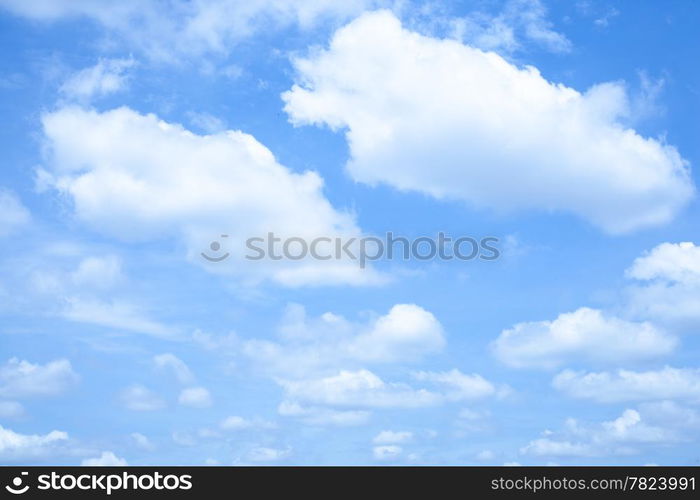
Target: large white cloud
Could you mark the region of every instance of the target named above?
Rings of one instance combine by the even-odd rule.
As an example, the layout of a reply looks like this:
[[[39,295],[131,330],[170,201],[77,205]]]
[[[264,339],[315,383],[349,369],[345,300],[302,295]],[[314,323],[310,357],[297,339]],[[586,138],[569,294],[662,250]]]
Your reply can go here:
[[[652,138],[645,138],[620,123],[629,106],[624,86],[615,82],[597,85],[584,92],[545,80],[534,67],[519,68],[497,55],[450,40],[435,39],[406,30],[388,10],[365,14],[335,33],[328,49],[312,51],[308,58],[295,60],[299,83],[283,95],[286,110],[294,124],[324,124],[334,129],[345,129],[351,155],[347,169],[356,180],[371,184],[386,183],[402,190],[420,191],[441,199],[455,199],[501,211],[529,209],[574,213],[614,234],[669,221],[695,192],[685,161],[673,147]]]
[[[317,260],[244,260],[244,255],[258,255],[246,247],[245,241],[251,237],[266,237],[270,231],[280,238],[299,237],[309,241],[317,237],[346,238],[361,235],[351,215],[334,209],[322,193],[323,180],[314,172],[294,173],[278,163],[270,151],[248,134],[235,130],[200,137],[178,125],[164,122],[153,115],[142,115],[128,108],[120,108],[102,113],[77,107],[67,107],[44,115],[43,122],[48,148],[48,170],[40,171],[41,182],[68,196],[79,219],[99,230],[119,238],[152,239],[175,235],[185,239],[190,257],[214,271],[232,272],[251,280],[268,278],[287,285],[334,283],[363,284],[380,280],[376,274],[347,259]],[[230,253],[230,258],[215,265],[202,259],[202,252],[213,253],[214,258]],[[220,243],[220,251],[209,251],[213,239]]]
[[[520,323],[502,332],[492,345],[495,355],[503,362],[514,367],[531,367],[554,368],[568,362],[582,361],[604,363],[621,363],[627,361],[636,361],[659,357],[670,353],[676,346],[676,339],[648,322],[631,322],[612,316],[607,315],[598,310],[587,308],[581,308],[573,312],[561,314],[555,320]]]
[[[615,372],[578,372],[566,369],[555,377],[552,384],[555,388],[572,397],[591,400],[604,403],[627,401],[642,401],[679,399],[700,402],[700,369],[681,369],[668,367],[659,370],[643,371],[619,370]]]

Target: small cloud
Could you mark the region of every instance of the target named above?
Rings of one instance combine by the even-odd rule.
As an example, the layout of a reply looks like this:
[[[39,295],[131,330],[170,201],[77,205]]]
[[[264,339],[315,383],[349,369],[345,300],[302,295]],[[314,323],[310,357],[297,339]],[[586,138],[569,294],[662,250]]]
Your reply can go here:
[[[109,451],[103,451],[99,457],[91,458],[84,459],[81,463],[82,466],[126,466],[128,465],[127,461],[122,458],[117,457],[113,452]]]
[[[385,461],[397,459],[403,452],[402,447],[395,445],[386,445],[382,446],[377,446],[373,448],[373,455],[376,460]]]
[[[121,401],[127,409],[134,411],[154,411],[162,409],[165,407],[165,403],[159,396],[149,389],[142,385],[136,384],[124,389],[121,394]]]
[[[65,359],[54,360],[43,365],[31,363],[25,360],[20,360],[16,358],[12,358],[4,365],[0,367],[0,397],[14,397],[21,398],[30,397],[53,396],[63,393],[78,382],[79,377],[73,370],[70,362]]]
[[[95,98],[102,97],[122,90],[127,87],[128,80],[127,71],[135,65],[135,61],[131,59],[100,59],[97,64],[79,71],[65,81],[59,90],[62,95],[68,99],[86,103]]]
[[[395,444],[402,443],[410,441],[413,437],[413,433],[408,431],[398,432],[388,430],[380,432],[377,436],[374,437],[373,442],[376,444]]]
[[[54,430],[44,435],[32,434],[33,435],[21,434],[0,426],[0,458],[5,462],[13,460],[17,460],[34,459],[49,456],[58,451],[58,446],[63,442],[68,441],[68,433]]]
[[[166,353],[154,356],[153,360],[156,367],[160,370],[164,370],[170,372],[180,384],[191,384],[194,380],[194,375],[186,364],[172,353]]]
[[[0,401],[0,418],[7,419],[11,419],[18,418],[24,415],[25,413],[24,407],[20,403],[13,401]]]
[[[16,195],[10,191],[0,188],[0,237],[6,236],[15,231],[22,226],[28,224],[31,219],[29,211],[24,206]]]
[[[178,398],[178,403],[181,405],[196,408],[203,408],[210,407],[212,404],[211,396],[208,390],[203,387],[190,387],[182,390]]]
[[[265,447],[254,447],[248,454],[248,459],[254,462],[273,462],[281,460],[287,457],[291,454],[291,448],[280,449]]]
[[[135,432],[130,434],[131,439],[135,445],[137,447],[144,450],[151,451],[155,449],[155,445],[152,443],[148,437],[138,432]]]

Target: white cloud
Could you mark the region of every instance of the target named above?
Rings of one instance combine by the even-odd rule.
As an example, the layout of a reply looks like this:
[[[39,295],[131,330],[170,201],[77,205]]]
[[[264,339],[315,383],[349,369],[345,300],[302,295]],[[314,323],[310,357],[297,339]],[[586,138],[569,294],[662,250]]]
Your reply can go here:
[[[186,388],[182,390],[178,398],[178,403],[181,405],[196,408],[206,408],[212,405],[211,395],[207,389],[203,387],[193,387],[189,388]]]
[[[195,378],[188,366],[180,359],[171,353],[166,353],[154,356],[153,360],[156,367],[161,370],[169,371],[176,379],[180,384],[189,384],[193,382]]]
[[[561,314],[553,321],[526,322],[517,324],[510,329],[504,330],[492,345],[495,354],[503,362],[514,367],[529,367],[554,368],[567,362],[586,361],[616,363],[654,358],[670,353],[676,345],[676,339],[648,322],[632,322],[606,315],[597,309],[581,308],[573,312]]]
[[[66,97],[81,102],[88,102],[92,99],[114,93],[124,89],[127,84],[127,77],[124,73],[136,63],[133,59],[100,59],[94,66],[86,68],[77,72],[64,82],[59,91]]]
[[[302,422],[310,426],[332,426],[343,427],[358,426],[367,423],[371,416],[370,412],[362,410],[338,410],[329,408],[314,406],[303,406],[298,403],[289,401],[282,401],[278,407],[278,413],[283,416],[297,418]]]
[[[605,403],[628,401],[642,401],[672,399],[682,399],[700,402],[700,369],[681,369],[669,367],[654,371],[638,372],[627,370],[619,370],[615,372],[593,372],[589,373],[566,370],[556,376],[553,381],[553,386],[557,389],[572,397],[592,400]]]
[[[648,318],[680,331],[698,332],[700,328],[700,248],[691,242],[663,243],[635,260],[626,273],[628,278],[638,281],[627,289],[627,308],[630,314],[636,317]]]
[[[187,114],[190,124],[206,133],[211,134],[225,131],[227,128],[224,122],[219,118],[204,112],[188,112]]]
[[[225,418],[220,424],[220,428],[227,431],[236,431],[254,429],[272,429],[276,427],[274,423],[258,419],[249,420],[236,415]]]
[[[138,432],[130,433],[130,437],[136,446],[137,447],[144,450],[151,451],[155,449],[155,446],[148,437]]]
[[[13,401],[0,401],[0,418],[7,419],[19,418],[25,414],[24,407],[20,403]]]
[[[638,280],[653,280],[674,281],[679,282],[696,281],[700,282],[700,247],[695,246],[693,242],[683,242],[678,244],[664,243],[659,245],[643,256],[636,259],[626,273],[628,277]]]
[[[153,239],[168,236],[184,238],[190,259],[212,272],[228,272],[252,282],[267,278],[288,286],[334,283],[366,284],[381,282],[379,276],[370,269],[361,270],[357,263],[348,259],[330,260],[244,260],[244,255],[257,255],[244,244],[249,237],[266,237],[270,232],[283,239],[294,236],[310,241],[316,237],[347,238],[360,236],[360,232],[350,214],[336,211],[322,194],[323,180],[314,172],[294,173],[278,163],[270,151],[251,136],[237,130],[202,136],[197,135],[176,124],[163,122],[153,115],[141,115],[127,108],[120,108],[101,113],[76,107],[66,107],[44,115],[43,123],[48,149],[48,169],[39,172],[44,185],[51,186],[72,200],[77,218],[99,230],[120,239]],[[229,258],[215,265],[201,257],[205,251],[217,257],[229,254]],[[219,252],[209,251],[213,239],[220,243]]]
[[[73,370],[70,362],[65,359],[50,361],[44,365],[31,363],[25,360],[13,358],[0,367],[0,396],[18,398],[44,396],[53,396],[63,393],[78,382],[79,377]]]
[[[104,256],[90,256],[81,260],[76,270],[72,272],[71,277],[74,285],[84,288],[108,289],[113,287],[125,279],[122,273],[122,263],[120,257],[113,255],[106,255]]]
[[[341,370],[339,374],[319,379],[280,381],[288,399],[298,401],[331,406],[348,406],[378,408],[413,408],[438,405],[443,401],[441,395],[424,389],[416,390],[403,383],[387,383],[371,372],[365,369],[354,372]]]
[[[295,60],[299,83],[283,95],[286,110],[294,124],[324,124],[334,129],[345,129],[351,155],[347,168],[353,179],[370,184],[386,183],[402,190],[420,191],[441,199],[454,199],[500,211],[537,209],[575,214],[610,232],[619,233],[669,221],[695,193],[685,161],[673,147],[624,127],[620,122],[629,107],[625,88],[617,82],[594,86],[585,93],[545,80],[534,67],[518,68],[495,53],[489,53],[449,40],[441,40],[406,31],[389,11],[367,13],[335,33],[328,50],[314,51],[308,58]]]
[[[499,392],[492,383],[477,374],[466,375],[455,369],[445,372],[429,372],[423,371],[414,373],[413,376],[417,381],[429,382],[438,385],[441,389],[446,399],[453,401],[460,401],[474,399],[507,393],[508,389],[504,388]]]
[[[405,383],[393,382],[385,382],[378,376],[366,369],[355,371],[340,370],[339,374],[317,379],[291,380],[277,380],[285,391],[286,398],[291,401],[339,407],[382,408],[414,408],[434,406],[450,402],[488,397],[497,394],[493,385],[478,375],[465,375],[456,370],[445,373],[421,372],[414,374],[415,378],[436,385],[436,390],[416,389]]]
[[[442,326],[432,313],[414,304],[396,304],[386,314],[360,323],[353,323],[338,315],[328,312],[317,318],[308,318],[304,308],[293,303],[288,308],[279,330],[280,341],[250,340],[242,344],[242,351],[260,366],[274,373],[288,375],[303,376],[318,370],[337,370],[339,364],[358,367],[366,363],[386,363],[415,361],[442,350],[446,343]]]
[[[541,438],[532,441],[520,450],[520,454],[532,455],[538,457],[587,457],[594,456],[595,452],[590,445],[581,443],[574,443],[567,441],[559,441],[548,438]]]
[[[555,53],[570,52],[572,43],[562,34],[554,30],[551,22],[547,20],[547,10],[540,0],[509,0],[501,11],[495,15],[483,12],[474,12],[464,17],[450,18],[449,22],[455,37],[470,45],[486,50],[493,50],[498,52],[511,53],[524,48],[523,43],[535,44]]]
[[[384,430],[386,431],[382,431],[372,439],[375,444],[397,444],[407,442],[413,440],[413,433],[406,431],[399,431],[399,432],[388,430]]]
[[[183,431],[173,431],[172,436],[173,442],[180,446],[185,446],[189,447],[197,445],[197,441],[193,435],[187,432]]]
[[[0,237],[6,236],[15,231],[22,226],[26,225],[31,219],[30,213],[19,200],[15,194],[5,189],[0,188]]]
[[[177,334],[176,329],[158,322],[150,318],[148,309],[133,302],[148,303],[148,298],[134,298],[134,287],[123,287],[128,281],[122,270],[122,260],[119,256],[111,254],[89,255],[88,250],[80,245],[58,243],[47,249],[28,256],[27,263],[20,266],[15,279],[27,282],[33,300],[43,313],[59,316],[70,321],[97,325],[108,328],[165,337],[171,337]],[[72,269],[65,269],[69,264]]]
[[[538,457],[578,459],[588,457],[592,457],[635,454],[639,452],[638,447],[647,444],[657,444],[679,439],[673,430],[649,424],[645,420],[637,410],[627,408],[618,418],[596,424],[584,424],[574,419],[567,419],[565,427],[561,432],[556,433],[549,431],[544,433],[544,437],[532,441],[520,449],[520,454]]]
[[[165,407],[165,403],[159,396],[149,389],[141,385],[137,384],[124,389],[121,394],[121,400],[127,409],[134,411],[154,411],[159,410]]]
[[[55,452],[60,444],[68,439],[67,433],[55,430],[43,435],[32,434],[32,435],[21,434],[0,426],[0,456],[4,461],[15,460],[24,460],[44,457],[50,455]]]
[[[442,350],[446,343],[442,327],[433,314],[414,304],[397,304],[391,308],[387,315],[378,318],[368,330],[361,333],[346,347],[352,357],[366,361],[380,361],[384,362],[411,359],[418,359],[428,354]]]
[[[291,448],[281,449],[266,447],[254,447],[248,454],[248,460],[255,462],[273,462],[281,460],[287,457],[291,454]]]
[[[124,0],[117,2],[105,2],[97,0],[36,0],[29,2],[22,0],[1,0],[0,6],[18,15],[42,21],[51,21],[68,18],[87,17],[102,26],[112,38],[116,36],[135,49],[142,51],[151,58],[173,62],[187,56],[194,57],[209,53],[226,54],[239,42],[257,33],[294,26],[304,29],[313,27],[326,20],[340,20],[348,18],[377,3],[373,0],[307,0],[294,2],[274,0],[200,0],[193,2],[181,0],[160,0],[145,3],[139,0]]]
[[[403,452],[402,447],[395,445],[385,445],[381,446],[377,446],[373,448],[373,455],[376,460],[384,461],[397,459]]]
[[[118,300],[105,301],[95,298],[74,296],[65,298],[65,307],[61,314],[67,319],[78,322],[94,324],[113,329],[147,334],[162,337],[172,337],[175,333],[174,329],[151,319],[138,307],[126,301]]]
[[[83,466],[127,466],[128,464],[126,460],[122,458],[117,457],[113,452],[109,451],[103,451],[99,457],[89,458],[83,460],[81,464]]]

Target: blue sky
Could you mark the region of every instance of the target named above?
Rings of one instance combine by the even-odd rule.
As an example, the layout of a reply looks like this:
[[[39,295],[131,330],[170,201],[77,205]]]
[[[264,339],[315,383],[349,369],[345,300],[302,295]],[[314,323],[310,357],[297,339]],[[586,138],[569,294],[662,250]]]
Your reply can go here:
[[[700,278],[695,167],[699,157],[700,74],[697,63],[699,9],[686,2],[570,2],[533,0],[438,2],[220,0],[127,2],[0,0],[0,89],[2,166],[0,184],[0,462],[8,464],[698,464],[700,377],[697,332],[700,325]],[[497,261],[381,260],[362,270],[352,261],[251,262],[243,257],[243,240],[272,231],[286,237],[436,236],[498,237],[501,256]],[[199,255],[218,239],[232,256],[219,265],[207,262]]]

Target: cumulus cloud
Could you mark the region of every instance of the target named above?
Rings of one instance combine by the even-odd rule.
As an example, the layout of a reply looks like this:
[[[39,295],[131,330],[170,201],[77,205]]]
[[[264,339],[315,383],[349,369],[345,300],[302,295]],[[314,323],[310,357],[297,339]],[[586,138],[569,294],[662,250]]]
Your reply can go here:
[[[90,458],[84,459],[81,463],[82,466],[127,466],[128,464],[126,460],[122,458],[117,457],[113,452],[109,451],[103,451],[99,457]]]
[[[134,411],[154,411],[159,410],[165,407],[165,402],[155,393],[146,387],[138,384],[135,384],[123,390],[120,395],[121,401],[127,409]]]
[[[100,59],[94,66],[83,69],[75,73],[63,83],[59,90],[64,97],[73,100],[86,103],[94,98],[101,97],[123,90],[127,84],[126,71],[135,65],[134,59]]]
[[[284,318],[278,329],[280,341],[252,340],[243,342],[242,351],[259,365],[274,373],[289,375],[306,375],[312,371],[336,370],[339,364],[350,366],[359,366],[366,363],[386,363],[414,361],[442,350],[446,343],[443,327],[432,313],[414,304],[396,304],[384,315],[372,318],[365,322],[351,322],[341,316],[328,312],[317,318],[309,318],[301,305],[293,304],[288,307]]]
[[[8,190],[0,188],[0,237],[6,236],[21,227],[27,224],[31,219],[30,213],[15,194]]]
[[[621,83],[602,83],[583,92],[545,80],[533,66],[519,68],[492,52],[485,52],[452,40],[441,40],[407,31],[390,12],[381,11],[365,14],[336,32],[327,50],[317,50],[295,62],[299,82],[283,95],[286,111],[294,125],[317,124],[345,130],[351,156],[347,168],[353,179],[370,184],[386,183],[401,190],[424,192],[439,199],[462,200],[475,206],[501,210],[538,210],[573,213],[614,234],[669,221],[695,193],[686,162],[675,148],[658,140],[644,137],[620,123],[629,106],[626,91]]]
[[[206,408],[212,405],[211,395],[207,389],[203,387],[190,387],[182,390],[178,398],[178,403],[181,405],[196,408]]]
[[[288,286],[333,283],[367,284],[382,281],[371,269],[362,269],[349,259],[259,260],[243,259],[252,252],[244,244],[249,237],[266,237],[270,232],[279,238],[301,237],[308,241],[321,237],[349,239],[361,235],[352,215],[334,209],[322,193],[323,181],[315,172],[294,173],[278,163],[270,151],[251,136],[239,131],[229,131],[208,135],[197,135],[176,124],[163,122],[153,115],[142,115],[128,108],[120,108],[101,113],[76,107],[65,107],[42,117],[48,152],[48,169],[39,171],[43,185],[52,187],[72,200],[76,216],[85,223],[116,238],[149,240],[170,236],[184,239],[190,259],[213,272],[229,272],[251,281],[268,278]],[[214,257],[230,256],[215,267],[201,256],[206,251]],[[213,251],[212,239],[219,245]]]
[[[679,243],[662,243],[634,261],[626,273],[627,277],[637,281],[626,290],[627,308],[630,314],[636,317],[651,319],[679,331],[694,333],[700,330],[700,248],[692,242],[683,242]]]
[[[379,2],[372,0],[348,0],[341,2],[333,0],[310,0],[289,2],[276,0],[199,0],[192,2],[181,0],[161,0],[145,3],[139,0],[124,0],[117,2],[106,2],[99,0],[41,0],[29,2],[21,0],[1,0],[0,6],[17,15],[46,22],[69,18],[89,18],[104,28],[108,35],[115,35],[129,46],[144,52],[147,56],[160,61],[174,62],[183,57],[204,55],[208,53],[225,54],[239,42],[257,33],[294,26],[304,29],[313,27],[324,21],[335,21],[348,18]]]
[[[56,452],[61,443],[68,440],[68,433],[54,430],[44,435],[36,434],[20,434],[4,427],[0,425],[0,456],[4,461],[25,460],[43,458]]]
[[[642,372],[626,370],[619,370],[615,372],[578,372],[566,369],[555,377],[552,384],[555,388],[572,397],[592,400],[603,403],[608,403],[630,401],[640,401],[682,399],[700,402],[700,369],[683,369],[667,367],[662,369]]]
[[[568,362],[583,361],[590,361],[602,363],[617,363],[655,358],[670,353],[676,345],[676,339],[648,322],[632,322],[608,315],[598,310],[587,308],[581,308],[573,312],[561,314],[555,320],[519,323],[510,329],[504,330],[491,346],[495,354],[502,362],[514,367],[554,368]]]
[[[70,361],[63,359],[51,361],[44,365],[36,364],[16,358],[12,358],[0,368],[0,397],[24,398],[29,397],[54,396],[64,392],[76,384],[80,378],[73,370]]]

